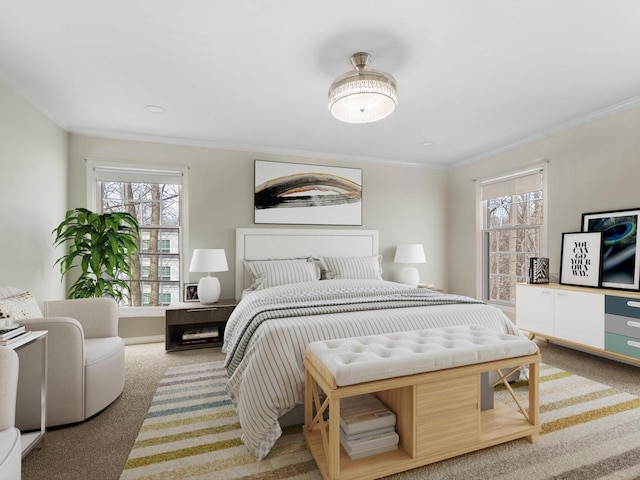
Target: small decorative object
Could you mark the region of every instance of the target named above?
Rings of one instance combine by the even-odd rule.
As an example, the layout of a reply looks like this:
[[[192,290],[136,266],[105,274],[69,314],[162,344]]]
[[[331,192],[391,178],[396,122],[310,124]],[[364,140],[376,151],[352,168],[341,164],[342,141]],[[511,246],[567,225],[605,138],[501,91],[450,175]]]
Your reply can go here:
[[[637,232],[640,214],[640,209],[614,211],[582,214],[582,232],[589,232],[599,231],[603,233],[602,272],[602,287],[632,290],[640,290],[640,259],[638,255],[640,244],[640,237]]]
[[[255,167],[254,223],[337,225],[362,225],[362,170],[355,168],[334,167],[256,160]]]
[[[217,272],[228,271],[228,266],[224,250],[222,249],[195,249],[192,257],[189,272],[207,272],[207,276],[200,279],[197,288],[197,296],[201,303],[206,304],[213,304],[219,300],[221,288],[218,278],[210,276],[210,272]]]
[[[560,280],[561,284],[592,287],[599,287],[601,284],[601,276],[602,264],[601,260],[602,242],[603,236],[602,232],[579,232],[575,233],[563,233],[561,253]]]
[[[545,283],[549,283],[549,258],[543,257],[531,257],[529,267],[529,283],[536,284]]]
[[[199,301],[198,292],[197,293],[198,284],[191,283],[187,284],[184,284],[184,289],[183,296],[184,302],[195,302]]]
[[[420,244],[406,244],[404,245],[398,245],[396,251],[394,259],[394,263],[403,263],[408,265],[402,269],[399,275],[399,282],[413,287],[417,287],[419,282],[419,272],[412,264],[426,262],[423,246]]]

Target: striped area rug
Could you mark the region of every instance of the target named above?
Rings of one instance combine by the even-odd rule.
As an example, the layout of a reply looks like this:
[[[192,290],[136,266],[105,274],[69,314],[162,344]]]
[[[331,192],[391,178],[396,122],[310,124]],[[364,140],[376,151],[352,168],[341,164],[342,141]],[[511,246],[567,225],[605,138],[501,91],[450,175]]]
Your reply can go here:
[[[423,467],[390,477],[399,480],[411,479],[448,480],[458,478],[504,480],[562,479],[589,480],[640,479],[640,398],[552,367],[542,365],[540,379],[542,434],[538,443],[532,445],[525,440],[518,440]],[[305,446],[300,427],[288,430],[264,460],[258,463],[241,443],[238,419],[224,388],[225,372],[220,362],[170,368],[159,385],[148,413],[122,473],[121,480],[146,479],[285,479],[321,479],[320,475]],[[505,401],[509,396],[503,391],[497,391],[496,398]],[[516,390],[526,390],[526,382],[518,382]]]

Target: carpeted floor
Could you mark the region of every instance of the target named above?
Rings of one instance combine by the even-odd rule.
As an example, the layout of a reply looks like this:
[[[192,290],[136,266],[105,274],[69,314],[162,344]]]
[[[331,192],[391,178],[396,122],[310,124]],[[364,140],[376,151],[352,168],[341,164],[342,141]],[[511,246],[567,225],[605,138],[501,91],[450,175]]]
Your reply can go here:
[[[582,480],[599,479],[615,473],[617,478],[636,478],[640,473],[640,433],[626,426],[640,424],[640,397],[635,396],[556,368],[543,365],[540,374],[540,384],[542,432],[540,442],[534,445],[522,439],[396,475],[397,479],[419,479],[442,480],[454,478],[479,479],[531,479],[574,478]],[[291,429],[280,439],[267,457],[259,463],[244,447],[240,439],[240,426],[229,397],[224,390],[225,371],[221,362],[171,368],[160,383],[152,404],[125,467],[121,480],[166,479],[208,479],[225,480],[250,478],[283,479],[322,479],[307,449],[300,428]],[[517,408],[503,388],[496,395],[500,401]],[[514,389],[526,398],[527,381],[515,384]]]
[[[23,461],[23,479],[108,480],[119,479],[130,451],[141,427],[160,381],[169,367],[215,362],[224,359],[218,348],[166,353],[163,344],[126,346],[126,382],[124,394],[107,409],[88,421],[74,426],[48,431],[44,448],[32,451]],[[540,341],[543,363],[572,372],[640,397],[640,370],[635,367]],[[555,461],[556,450],[560,451],[591,440],[576,438],[568,445],[558,445],[549,448],[548,457]],[[527,456],[508,460],[508,464],[527,464]],[[509,447],[505,446],[507,451],[502,454],[507,460]],[[621,476],[609,478],[634,478]],[[578,476],[569,478],[590,478]],[[223,478],[216,476],[207,478]],[[466,478],[482,478],[472,476]]]

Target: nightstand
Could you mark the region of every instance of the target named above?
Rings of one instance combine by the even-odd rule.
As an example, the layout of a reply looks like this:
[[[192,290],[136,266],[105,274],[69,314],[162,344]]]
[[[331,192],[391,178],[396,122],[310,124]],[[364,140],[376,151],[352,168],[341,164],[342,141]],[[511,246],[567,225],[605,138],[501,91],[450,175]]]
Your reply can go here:
[[[198,302],[173,304],[167,307],[165,315],[166,324],[165,333],[165,350],[171,351],[222,346],[226,323],[237,304],[234,299],[222,299],[212,305],[204,305]]]

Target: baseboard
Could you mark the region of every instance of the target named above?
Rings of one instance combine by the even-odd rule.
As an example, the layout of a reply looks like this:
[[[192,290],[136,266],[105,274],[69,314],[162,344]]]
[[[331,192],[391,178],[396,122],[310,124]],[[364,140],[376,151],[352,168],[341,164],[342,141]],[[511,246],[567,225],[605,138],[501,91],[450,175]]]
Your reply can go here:
[[[156,343],[165,341],[165,335],[155,335],[153,336],[131,337],[127,337],[123,338],[125,345],[143,344],[150,343]]]

